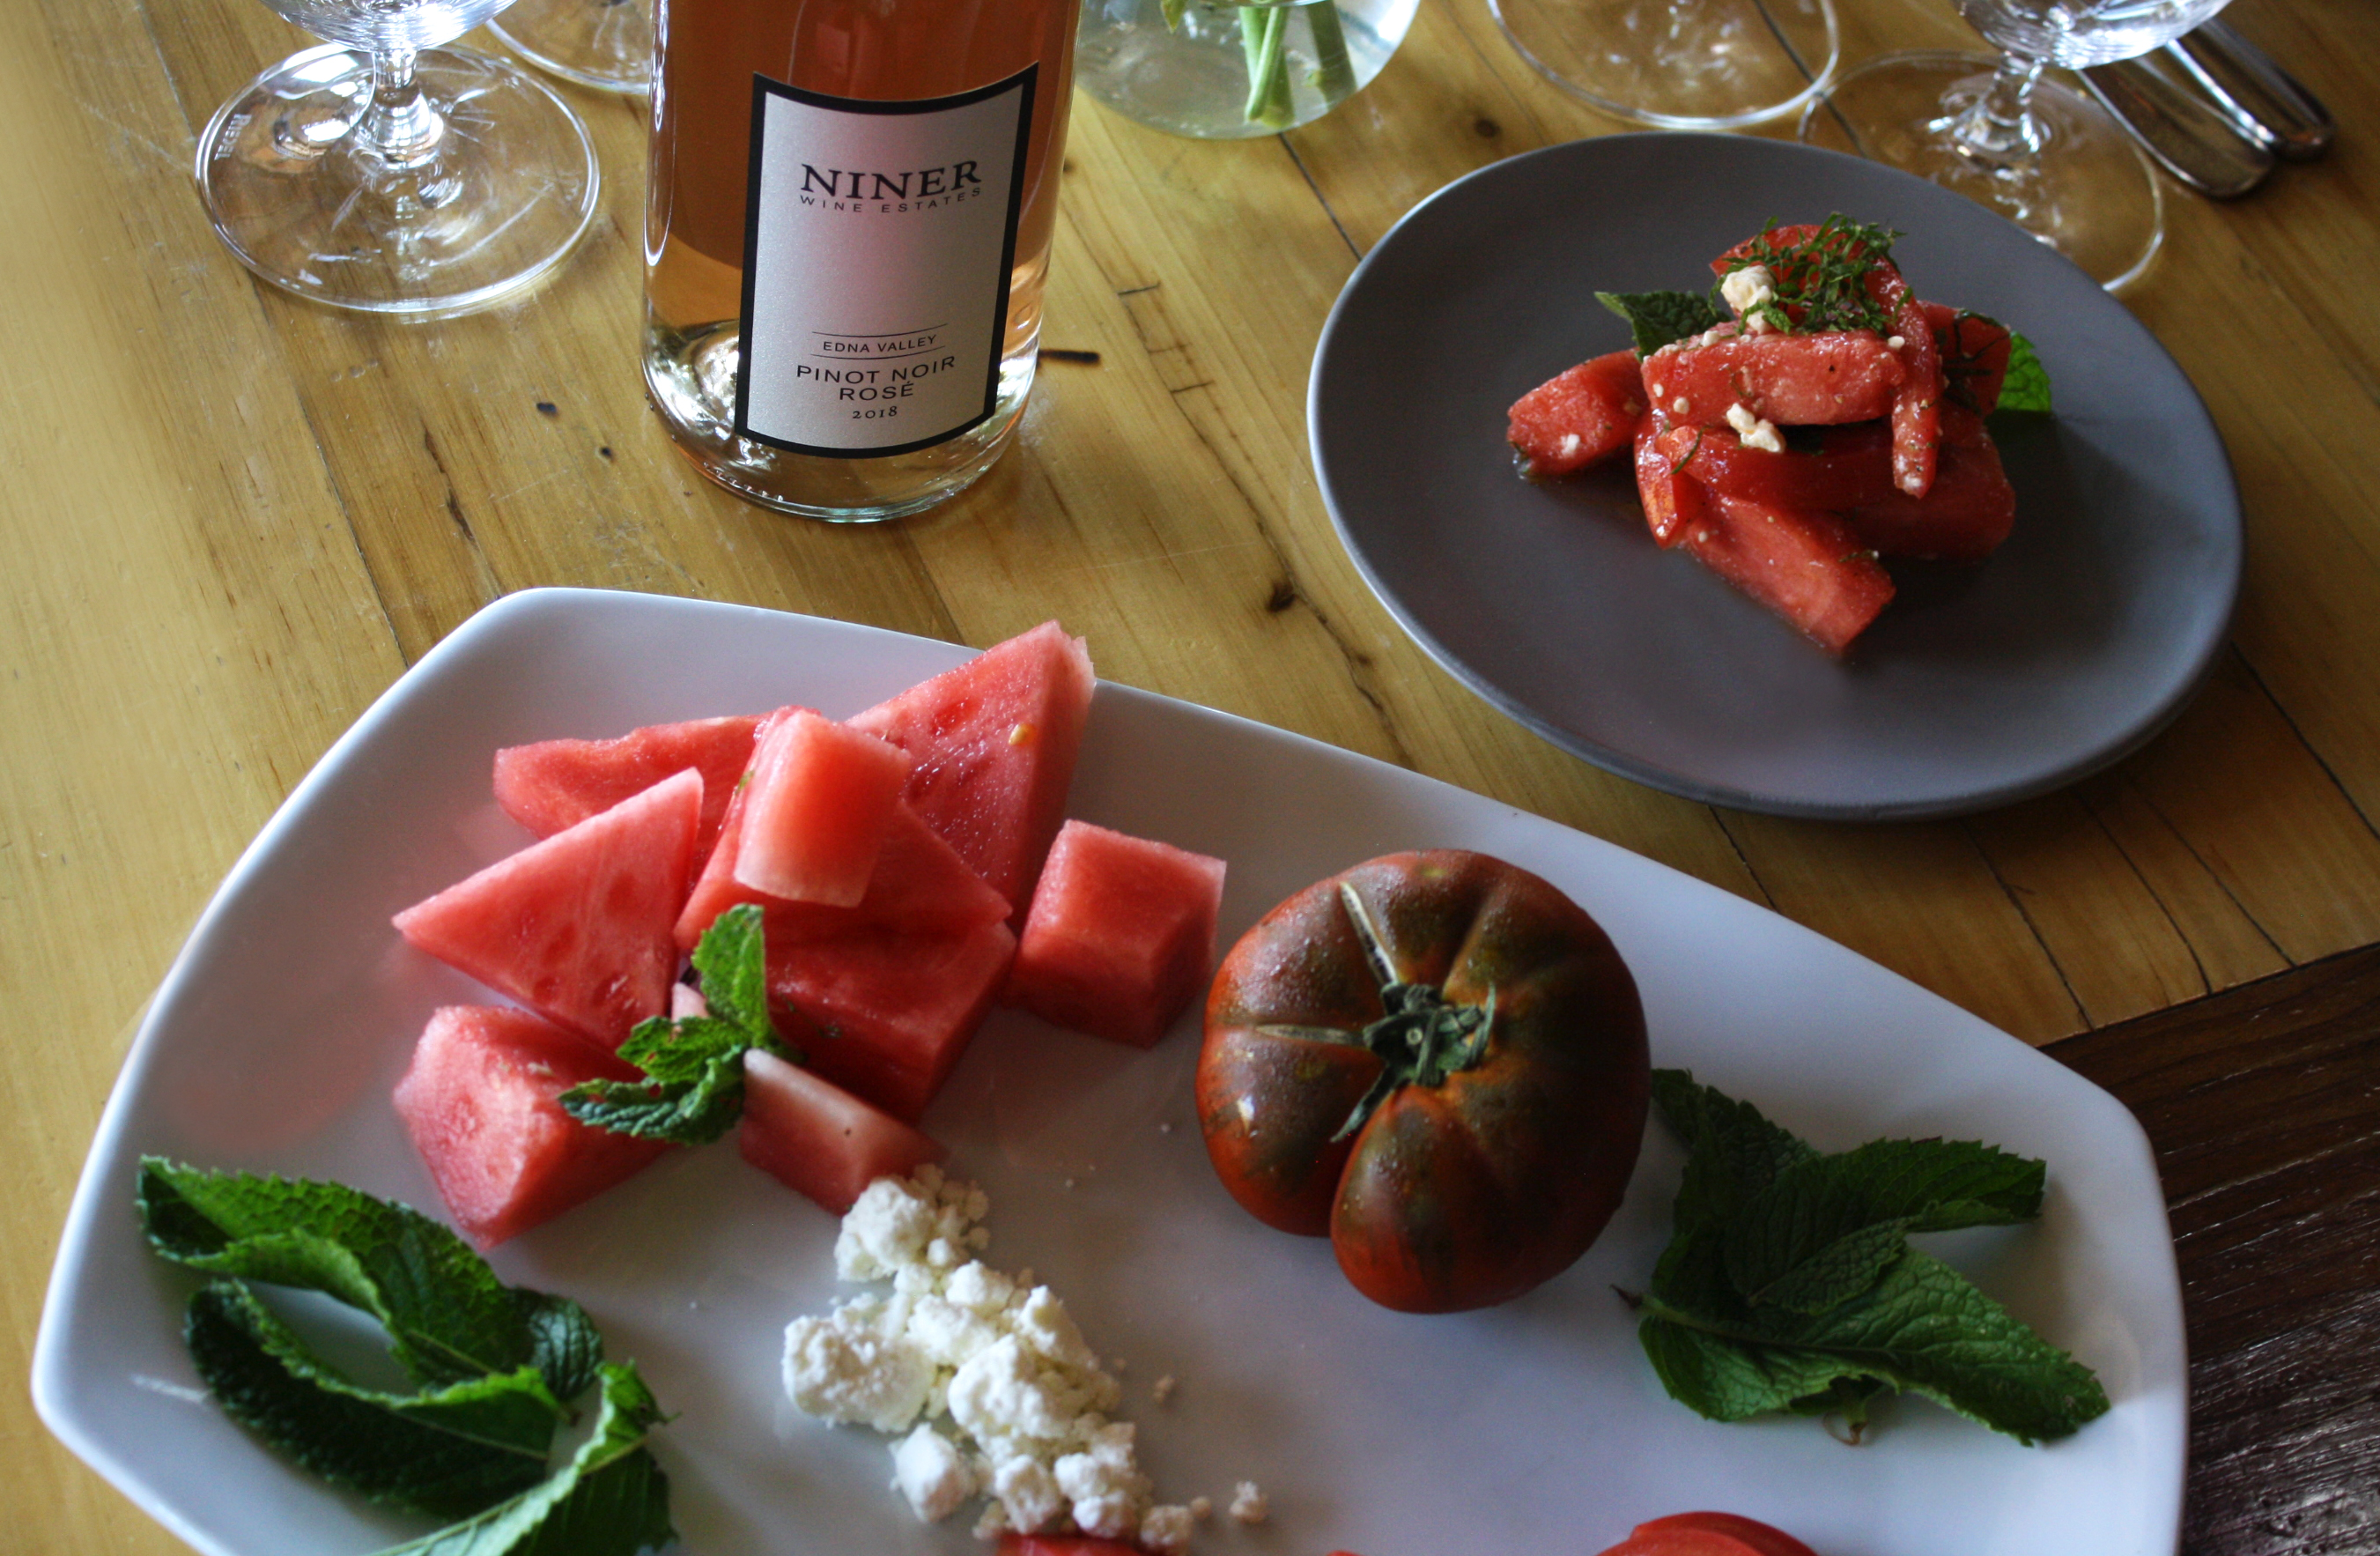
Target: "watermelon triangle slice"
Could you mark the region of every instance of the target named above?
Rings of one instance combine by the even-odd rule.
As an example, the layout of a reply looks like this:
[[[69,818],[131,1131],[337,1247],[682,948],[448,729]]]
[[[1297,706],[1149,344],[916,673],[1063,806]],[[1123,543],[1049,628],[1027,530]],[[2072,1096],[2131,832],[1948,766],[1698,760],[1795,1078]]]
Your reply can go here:
[[[759,716],[747,714],[645,726],[611,739],[558,739],[497,750],[493,769],[493,795],[506,813],[540,838],[549,837],[608,808],[690,767],[701,772],[704,793],[697,857],[708,857],[736,783],[752,758]]]
[[[572,1030],[616,1049],[638,1021],[663,1013],[678,959],[673,930],[687,888],[705,785],[700,773],[690,769],[488,868],[397,915],[394,922],[408,942]]]
[[[905,796],[932,829],[1022,917],[1062,816],[1097,680],[1084,643],[1049,621],[848,720],[849,724],[897,745],[917,760]]]

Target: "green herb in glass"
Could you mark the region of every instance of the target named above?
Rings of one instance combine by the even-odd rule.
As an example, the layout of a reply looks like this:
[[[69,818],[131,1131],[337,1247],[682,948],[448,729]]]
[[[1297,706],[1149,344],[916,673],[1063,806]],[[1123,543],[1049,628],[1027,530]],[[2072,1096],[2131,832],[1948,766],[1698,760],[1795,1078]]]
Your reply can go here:
[[[1244,121],[1281,131],[1293,127],[1295,117],[1287,49],[1289,24],[1293,12],[1303,10],[1308,17],[1317,56],[1312,83],[1326,105],[1334,105],[1355,91],[1354,72],[1335,0],[1260,0],[1237,6],[1249,83],[1249,95],[1244,109]],[[1160,0],[1168,29],[1179,32],[1190,0]]]

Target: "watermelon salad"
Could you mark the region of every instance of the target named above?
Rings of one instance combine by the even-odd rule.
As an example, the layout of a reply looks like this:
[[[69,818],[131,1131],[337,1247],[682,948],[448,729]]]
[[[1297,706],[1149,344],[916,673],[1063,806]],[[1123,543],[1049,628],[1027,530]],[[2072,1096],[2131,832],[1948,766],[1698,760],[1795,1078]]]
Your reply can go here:
[[[2024,408],[2048,408],[2037,362],[2006,327],[1981,315],[1919,299],[1890,258],[1894,232],[1830,216],[1824,224],[1770,227],[1712,261],[1720,301],[1694,293],[1597,294],[1632,323],[1633,346],[1571,368],[1511,406],[1507,436],[1528,480],[1561,477],[1629,454],[1647,525],[1659,546],[1681,550],[1840,657],[1894,597],[1884,557],[1980,564],[2010,535],[2016,503],[1984,418],[2001,406],[2014,352],[2024,368]]]
[[[879,1176],[906,1176],[946,1154],[916,1125],[994,1004],[1012,1003],[1056,1024],[1140,1047],[1153,1044],[1204,986],[1213,957],[1224,862],[1064,818],[1066,796],[1097,684],[1083,643],[1049,622],[844,722],[799,706],[640,728],[614,737],[547,741],[495,753],[495,798],[540,840],[395,917],[404,939],[514,1002],[440,1009],[429,1021],[395,1101],[455,1222],[487,1248],[584,1202],[674,1148],[577,1103],[593,1087],[616,1098],[662,1094],[663,1062],[693,1052],[689,1033],[724,1029],[682,967],[729,915],[751,923],[756,1033],[722,1052],[741,1067],[738,1148],[747,1160],[839,1215]],[[732,1013],[722,988],[708,1003]]]

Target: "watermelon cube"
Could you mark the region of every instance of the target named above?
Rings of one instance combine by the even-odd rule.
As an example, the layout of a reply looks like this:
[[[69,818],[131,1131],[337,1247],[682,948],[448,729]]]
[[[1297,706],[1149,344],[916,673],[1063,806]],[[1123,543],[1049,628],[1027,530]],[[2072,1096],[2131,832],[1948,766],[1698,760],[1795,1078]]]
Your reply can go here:
[[[1152,1046],[1204,989],[1212,967],[1216,925],[1226,869],[1223,860],[1071,820],[1057,835],[1038,887],[1003,998],[1060,1027],[1144,1048]]]
[[[673,932],[688,888],[704,787],[700,772],[689,770],[496,863],[395,916],[395,923],[409,942],[583,1036],[617,1048],[637,1022],[665,1011],[678,954]]]
[[[769,984],[780,1028],[803,1053],[809,1067],[905,1122],[916,1123],[959,1058],[999,991],[1014,953],[1015,940],[1004,922],[996,921],[961,931],[927,934],[868,927],[792,946],[769,948]]]
[[[732,866],[740,846],[743,800],[739,795],[724,819],[720,844],[699,877],[675,928],[680,948],[691,952],[704,930],[727,908],[748,901],[763,907],[765,930],[771,946],[786,946],[864,928],[932,931],[962,930],[1009,918],[1011,905],[978,876],[905,803],[896,806],[865,896],[852,907],[791,902],[754,891],[735,880]]]
[[[395,1093],[395,1108],[455,1222],[480,1249],[493,1246],[574,1207],[644,1168],[670,1148],[666,1144],[608,1132],[570,1118],[556,1100],[564,1089],[595,1078],[637,1079],[638,1072],[592,1042],[515,1007],[457,1007],[435,1011]]]
[[[493,785],[496,801],[511,816],[541,839],[603,811],[689,766],[701,772],[704,787],[696,857],[708,858],[728,803],[752,756],[758,715],[740,715],[642,727],[611,740],[560,739],[500,749],[494,759]]]
[[[1681,533],[1683,545],[1705,566],[1801,630],[1830,653],[1840,656],[1893,597],[1894,584],[1871,550],[1838,515],[1713,494],[1706,500],[1701,518]],[[1692,486],[1690,478],[1681,478],[1680,486]]]
[[[745,1053],[745,1105],[738,1127],[738,1147],[745,1159],[838,1216],[847,1212],[871,1181],[883,1176],[911,1176],[919,1167],[945,1160],[946,1149],[913,1128],[810,1072],[766,1052],[752,1049]]]
[[[1059,828],[1097,681],[1085,645],[1051,621],[988,650],[967,663],[919,684],[847,722],[889,741],[916,758],[905,797],[971,868],[1013,905],[1014,918],[1021,920],[1049,847]]]
[[[759,893],[793,901],[850,906],[862,900],[914,762],[908,754],[878,737],[826,719],[810,709],[795,709],[775,720],[755,749],[733,871],[735,881]]]

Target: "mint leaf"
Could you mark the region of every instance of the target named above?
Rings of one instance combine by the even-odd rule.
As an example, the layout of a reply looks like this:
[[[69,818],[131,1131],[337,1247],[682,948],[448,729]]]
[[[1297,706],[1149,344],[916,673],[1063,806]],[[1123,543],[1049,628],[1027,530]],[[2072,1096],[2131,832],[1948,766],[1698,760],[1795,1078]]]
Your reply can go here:
[[[247,1285],[218,1280],[199,1290],[190,1302],[184,1333],[199,1374],[225,1414],[321,1477],[372,1499],[447,1518],[474,1513],[537,1484],[545,1477],[550,1445],[563,1411],[534,1367],[477,1378],[415,1395],[397,1395],[357,1386],[320,1361]]]
[[[1731,317],[1706,295],[1671,291],[1624,294],[1596,292],[1598,302],[1630,322],[1634,351],[1642,359],[1669,344],[1701,333]]]
[[[2032,344],[2022,334],[2010,332],[2009,364],[1995,410],[2048,415],[2053,411],[2050,380]]]
[[[416,1382],[432,1386],[537,1366],[554,1399],[566,1400],[584,1391],[601,1345],[591,1323],[575,1302],[504,1285],[481,1258],[447,1227],[402,1205],[392,1204],[342,1185],[205,1171],[147,1157],[141,1166],[136,1199],[152,1246],[164,1257],[206,1272],[316,1291],[372,1316],[389,1332],[392,1355]]]
[[[666,1545],[676,1537],[668,1511],[668,1481],[643,1440],[664,1416],[631,1364],[603,1367],[601,1407],[593,1434],[564,1469],[535,1488],[459,1524],[383,1551],[379,1556],[625,1556]]]
[[[1824,1157],[1757,1112],[1679,1071],[1654,1072],[1654,1102],[1691,1151],[1676,1205],[1676,1229],[1640,1304],[1640,1343],[1671,1396],[1709,1417],[1730,1420],[1778,1409],[1840,1415],[1859,1428],[1870,1398],[1886,1387],[1920,1393],[2025,1442],[2069,1434],[2108,1406],[2091,1371],[2044,1341],[1947,1266],[1906,1246],[1909,1233],[2023,1222],[2038,1216],[2046,1180],[2043,1163],[1975,1142],[1885,1140]]]
[[[710,1014],[675,1019],[653,1018],[638,1024],[618,1052],[646,1074],[643,1081],[593,1080],[561,1092],[559,1103],[571,1117],[613,1132],[691,1145],[716,1140],[740,1118],[744,1093],[743,1054],[751,1048],[787,1055],[769,1019],[762,914],[758,905],[742,904],[722,913],[704,933],[693,955]]]

